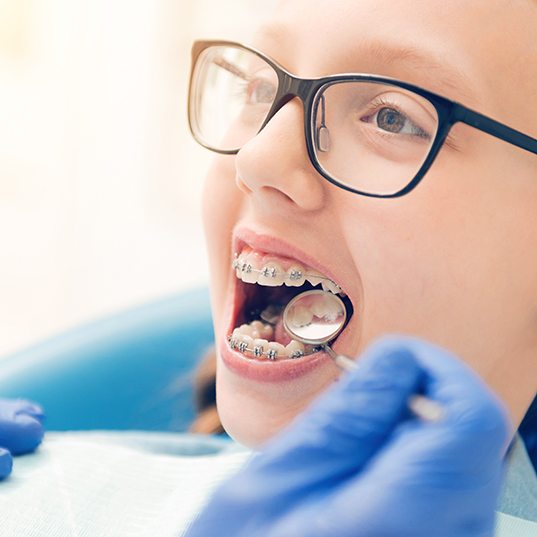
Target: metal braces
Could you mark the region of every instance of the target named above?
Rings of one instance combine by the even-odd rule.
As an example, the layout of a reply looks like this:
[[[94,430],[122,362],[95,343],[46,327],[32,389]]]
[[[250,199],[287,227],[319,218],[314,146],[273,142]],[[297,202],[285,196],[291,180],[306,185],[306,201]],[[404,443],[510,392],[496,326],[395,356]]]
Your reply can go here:
[[[264,352],[264,347],[260,345],[254,347],[253,349],[249,348],[247,343],[233,338],[230,336],[228,339],[231,349],[236,350],[244,354],[247,352],[251,353],[255,357],[260,357],[264,356],[270,360],[274,361],[278,355],[278,352],[274,349],[270,349],[266,352]],[[294,359],[302,358],[320,350],[316,347],[313,347],[313,352],[307,353],[297,350],[293,352],[289,358]]]
[[[266,266],[261,269],[256,269],[250,264],[245,262],[241,262],[236,253],[231,267],[235,270],[239,269],[246,274],[254,272],[262,275],[266,277],[276,278],[278,276],[278,272],[275,267],[270,267]],[[300,280],[304,275],[307,279],[308,273],[293,269],[290,273],[283,273],[284,277],[289,277],[290,280]],[[343,293],[341,287],[328,277],[315,274],[310,276],[312,276],[318,279],[329,281],[337,288],[337,292]]]

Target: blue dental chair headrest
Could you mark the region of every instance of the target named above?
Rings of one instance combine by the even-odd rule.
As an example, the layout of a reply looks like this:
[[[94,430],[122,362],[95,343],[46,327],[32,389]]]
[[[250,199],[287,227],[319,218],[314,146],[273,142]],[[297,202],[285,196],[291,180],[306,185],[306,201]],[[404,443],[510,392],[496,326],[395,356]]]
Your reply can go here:
[[[122,430],[185,431],[194,417],[192,382],[194,367],[213,342],[213,334],[208,290],[196,289],[126,311],[79,327],[0,360],[0,397],[27,398],[42,404],[47,416],[46,430],[88,430],[95,429]]]

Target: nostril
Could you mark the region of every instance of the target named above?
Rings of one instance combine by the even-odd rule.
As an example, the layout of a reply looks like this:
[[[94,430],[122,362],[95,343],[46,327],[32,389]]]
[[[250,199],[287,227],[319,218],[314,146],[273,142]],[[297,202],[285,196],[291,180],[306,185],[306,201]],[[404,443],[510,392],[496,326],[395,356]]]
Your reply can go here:
[[[281,204],[290,204],[296,206],[296,203],[293,198],[284,191],[274,187],[270,186],[265,187],[267,193],[272,193],[277,203],[281,206],[284,206]]]

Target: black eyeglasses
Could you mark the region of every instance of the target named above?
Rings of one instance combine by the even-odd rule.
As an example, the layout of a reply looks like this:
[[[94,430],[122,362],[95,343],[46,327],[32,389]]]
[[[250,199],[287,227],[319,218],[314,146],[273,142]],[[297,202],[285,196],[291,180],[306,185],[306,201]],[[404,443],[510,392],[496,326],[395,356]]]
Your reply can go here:
[[[256,136],[279,110],[294,97],[298,97],[304,105],[304,125],[308,155],[315,169],[330,182],[348,191],[367,196],[383,198],[399,197],[409,192],[418,184],[430,167],[455,123],[462,122],[537,155],[537,140],[455,102],[416,86],[387,77],[365,74],[344,74],[312,79],[297,78],[259,51],[235,42],[221,41],[196,41],[193,46],[189,101],[189,122],[192,135],[202,145],[218,153],[236,154],[242,146]]]

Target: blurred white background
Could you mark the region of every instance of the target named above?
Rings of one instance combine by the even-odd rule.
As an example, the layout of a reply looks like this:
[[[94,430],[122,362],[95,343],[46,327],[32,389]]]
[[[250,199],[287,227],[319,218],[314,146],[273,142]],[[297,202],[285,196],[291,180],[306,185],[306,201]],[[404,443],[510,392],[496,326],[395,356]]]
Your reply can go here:
[[[237,0],[0,0],[0,357],[67,328],[208,281],[199,206],[202,183],[211,155],[191,141],[186,121],[186,100],[191,40],[201,37],[248,39],[260,16],[270,8],[271,1]]]

